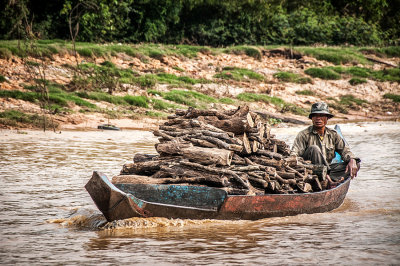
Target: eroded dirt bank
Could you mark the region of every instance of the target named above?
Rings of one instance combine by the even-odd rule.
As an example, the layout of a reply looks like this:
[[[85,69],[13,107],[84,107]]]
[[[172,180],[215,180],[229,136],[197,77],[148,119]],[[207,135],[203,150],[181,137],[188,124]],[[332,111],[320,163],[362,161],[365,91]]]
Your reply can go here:
[[[304,109],[308,111],[312,103],[322,100],[332,104],[331,110],[336,116],[329,123],[342,122],[388,120],[398,120],[400,116],[400,104],[382,96],[388,93],[400,94],[400,85],[396,82],[384,82],[367,79],[366,83],[355,85],[349,83],[350,77],[344,76],[338,80],[325,80],[313,77],[310,83],[303,84],[283,82],[273,75],[279,72],[290,72],[307,77],[304,71],[311,67],[333,66],[333,64],[310,57],[303,56],[299,59],[289,59],[283,55],[265,52],[260,60],[246,55],[201,53],[194,58],[188,58],[180,56],[166,56],[156,59],[150,57],[145,60],[123,54],[118,54],[110,58],[76,58],[70,54],[54,55],[52,59],[45,59],[43,69],[47,80],[70,88],[74,72],[70,66],[80,62],[90,62],[99,64],[107,60],[112,62],[119,69],[131,69],[139,75],[162,72],[175,75],[207,80],[210,82],[187,85],[156,83],[152,88],[158,91],[165,92],[173,89],[192,90],[217,98],[228,98],[235,99],[234,103],[208,103],[206,108],[226,109],[235,108],[239,105],[248,104],[252,110],[274,113],[309,123],[308,118],[303,115],[294,114],[275,104],[260,101],[248,102],[237,100],[237,96],[242,93],[254,93],[278,97],[289,103]],[[59,129],[95,129],[100,124],[109,122],[121,128],[140,129],[152,129],[163,122],[158,118],[146,116],[148,109],[139,107],[131,107],[129,115],[124,114],[121,106],[102,101],[89,100],[103,111],[82,112],[80,106],[70,103],[69,112],[64,112],[48,114],[59,125]],[[17,57],[6,60],[0,58],[0,73],[7,81],[0,83],[1,90],[13,90],[26,91],[26,84],[33,84],[33,79],[38,70],[33,67],[27,67],[26,61],[43,63],[35,58],[30,58],[23,60]],[[42,114],[41,109],[37,103],[3,96],[0,100],[0,111],[15,110],[32,114]],[[233,67],[252,70],[265,78],[261,81],[244,76],[242,80],[224,79],[214,77],[226,67]],[[116,95],[138,95],[149,96],[147,88],[134,84],[121,84],[123,89],[114,93]],[[347,106],[345,113],[338,106],[339,98],[345,95],[351,95],[364,101],[361,105],[353,103]],[[367,67],[376,70],[381,70],[388,66],[376,63]],[[111,110],[117,114],[110,118],[103,110]],[[311,91],[313,95],[299,95],[298,91]],[[14,126],[2,125],[3,128],[24,127],[30,127],[18,124]],[[386,59],[396,65],[400,62],[399,58]],[[164,110],[165,115],[173,113],[173,110]],[[157,94],[151,97],[162,99]]]

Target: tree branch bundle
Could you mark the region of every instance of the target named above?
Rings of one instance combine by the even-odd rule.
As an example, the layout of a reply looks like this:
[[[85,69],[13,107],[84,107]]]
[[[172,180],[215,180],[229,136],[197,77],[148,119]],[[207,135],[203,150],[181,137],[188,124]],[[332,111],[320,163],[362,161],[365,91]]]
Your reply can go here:
[[[147,177],[149,181],[158,184],[178,184],[201,185],[223,188],[229,194],[260,195],[270,193],[280,194],[295,193],[304,193],[323,190],[327,188],[326,175],[326,169],[312,165],[300,157],[290,156],[290,148],[284,141],[276,139],[270,132],[270,126],[246,106],[227,111],[203,110],[191,108],[187,110],[176,110],[175,115],[168,117],[168,121],[152,133],[159,138],[159,143],[155,145],[158,155],[135,154],[133,163],[129,163],[124,165],[120,176],[114,177],[113,182],[120,182],[119,179],[140,182]]]

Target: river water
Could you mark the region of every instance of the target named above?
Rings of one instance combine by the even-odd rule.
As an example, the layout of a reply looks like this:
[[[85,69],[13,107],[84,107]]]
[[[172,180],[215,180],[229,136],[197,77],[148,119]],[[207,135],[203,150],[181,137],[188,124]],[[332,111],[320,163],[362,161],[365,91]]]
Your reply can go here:
[[[294,217],[272,218],[255,221],[176,220],[163,218],[131,219],[108,225],[83,187],[90,177],[93,170],[99,170],[111,177],[118,174],[124,162],[130,161],[136,152],[155,152],[153,145],[157,141],[150,132],[132,131],[93,131],[89,132],[65,131],[60,133],[33,131],[0,131],[0,234],[0,264],[75,264],[92,265],[96,264],[185,265],[243,265],[266,264],[270,265],[293,264],[339,264],[352,265],[356,264],[377,265],[400,264],[400,123],[360,123],[341,125],[343,132],[355,154],[362,158],[362,167],[358,177],[352,181],[349,192],[342,206],[328,213],[299,215]],[[301,128],[279,128],[272,131],[277,137],[286,141],[291,145],[296,134]]]

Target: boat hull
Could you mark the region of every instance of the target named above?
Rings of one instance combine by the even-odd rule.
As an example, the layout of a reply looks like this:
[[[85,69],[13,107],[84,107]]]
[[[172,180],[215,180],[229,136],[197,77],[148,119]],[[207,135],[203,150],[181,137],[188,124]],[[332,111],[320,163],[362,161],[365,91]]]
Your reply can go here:
[[[92,177],[85,186],[98,208],[104,215],[108,221],[124,219],[134,217],[158,217],[192,219],[247,219],[252,220],[273,217],[289,216],[306,213],[316,213],[329,211],[338,208],[343,202],[350,186],[350,179],[332,189],[314,193],[292,194],[271,194],[255,196],[229,195],[223,190],[215,188],[192,186],[166,185],[132,184],[112,184],[104,174],[94,171]]]

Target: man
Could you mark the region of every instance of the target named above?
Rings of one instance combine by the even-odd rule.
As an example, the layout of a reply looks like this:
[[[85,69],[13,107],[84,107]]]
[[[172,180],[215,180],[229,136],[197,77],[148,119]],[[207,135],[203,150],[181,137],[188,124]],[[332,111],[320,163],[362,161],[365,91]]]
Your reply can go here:
[[[328,105],[323,102],[319,102],[312,105],[309,117],[312,121],[313,125],[299,132],[295,139],[291,152],[291,154],[302,157],[306,160],[310,160],[314,164],[327,166],[329,175],[326,178],[331,182],[339,181],[346,173],[352,178],[356,177],[359,169],[359,164],[360,160],[354,156],[349,147],[336,131],[328,128],[326,126],[328,120],[334,116],[329,111]],[[344,163],[337,163],[331,164],[332,160],[335,156],[335,151],[340,154]]]

